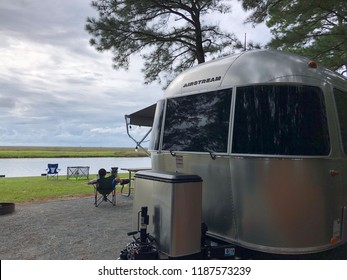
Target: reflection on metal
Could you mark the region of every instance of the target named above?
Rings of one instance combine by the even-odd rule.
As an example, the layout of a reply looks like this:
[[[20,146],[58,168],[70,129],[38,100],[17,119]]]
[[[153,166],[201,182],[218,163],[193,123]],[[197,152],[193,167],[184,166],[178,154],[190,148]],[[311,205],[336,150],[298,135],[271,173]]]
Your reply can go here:
[[[143,204],[148,206],[148,213],[151,221],[148,227],[148,231],[156,240],[161,252],[171,257],[180,257],[199,253],[201,249],[201,197],[202,181],[200,176],[189,174],[182,174],[174,172],[139,171],[135,174],[136,190],[136,194],[134,198],[133,215],[133,230],[137,228],[137,213]]]
[[[179,172],[185,174],[197,174],[203,179],[202,192],[202,219],[209,228],[208,234],[214,238],[258,251],[282,254],[301,254],[318,252],[331,249],[347,242],[347,110],[347,78],[320,66],[314,67],[308,58],[270,50],[255,50],[201,64],[180,74],[165,91],[163,99],[159,101],[153,124],[151,152],[152,169],[158,172]],[[149,200],[157,197],[155,191],[145,193]]]

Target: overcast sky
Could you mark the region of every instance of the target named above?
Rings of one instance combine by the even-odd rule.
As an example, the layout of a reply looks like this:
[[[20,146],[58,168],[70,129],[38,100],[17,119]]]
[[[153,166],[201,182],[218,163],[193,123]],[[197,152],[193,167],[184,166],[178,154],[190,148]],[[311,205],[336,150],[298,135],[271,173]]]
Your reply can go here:
[[[141,72],[142,64],[138,58],[133,59],[129,71],[117,71],[112,68],[111,53],[99,53],[89,45],[90,36],[84,29],[87,17],[96,15],[88,0],[0,0],[0,146],[83,146],[106,147],[131,147],[136,145],[127,137],[124,116],[154,103],[164,94],[158,84],[144,85]],[[238,2],[233,0],[233,14],[217,18],[222,27],[231,28],[242,40],[246,32],[248,40],[265,43],[270,39],[270,33],[264,25],[254,27],[242,24],[246,17]],[[134,135],[139,131],[134,130]]]

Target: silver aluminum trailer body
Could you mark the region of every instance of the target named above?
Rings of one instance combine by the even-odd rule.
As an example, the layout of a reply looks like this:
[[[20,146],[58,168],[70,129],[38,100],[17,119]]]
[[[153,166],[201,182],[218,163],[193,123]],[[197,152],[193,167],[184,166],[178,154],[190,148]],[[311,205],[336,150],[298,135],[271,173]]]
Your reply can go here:
[[[238,54],[199,65],[180,74],[168,87],[162,100],[157,103],[152,131],[150,151],[153,171],[176,172],[200,175],[203,181],[202,200],[202,221],[207,224],[211,236],[249,249],[280,254],[300,254],[324,251],[347,242],[347,81],[344,77],[317,65],[306,58],[282,52],[267,50],[260,50]]]

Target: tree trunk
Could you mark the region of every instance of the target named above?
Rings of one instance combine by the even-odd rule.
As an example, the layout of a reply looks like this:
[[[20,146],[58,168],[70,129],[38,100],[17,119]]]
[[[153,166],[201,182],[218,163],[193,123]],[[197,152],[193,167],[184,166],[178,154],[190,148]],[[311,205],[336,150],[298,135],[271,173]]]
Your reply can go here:
[[[200,19],[200,10],[196,7],[192,7],[193,11],[192,16],[193,21],[194,21],[196,35],[195,33],[196,54],[196,56],[198,63],[198,64],[206,62],[205,61],[205,57],[202,40],[202,35]]]

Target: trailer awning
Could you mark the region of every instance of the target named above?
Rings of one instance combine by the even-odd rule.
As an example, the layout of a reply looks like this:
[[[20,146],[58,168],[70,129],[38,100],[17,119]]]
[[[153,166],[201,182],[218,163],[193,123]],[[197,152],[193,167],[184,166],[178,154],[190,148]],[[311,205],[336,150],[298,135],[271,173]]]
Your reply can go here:
[[[143,126],[151,127],[153,124],[154,117],[156,108],[156,104],[154,104],[150,106],[133,113],[124,117],[128,118],[128,124]]]

